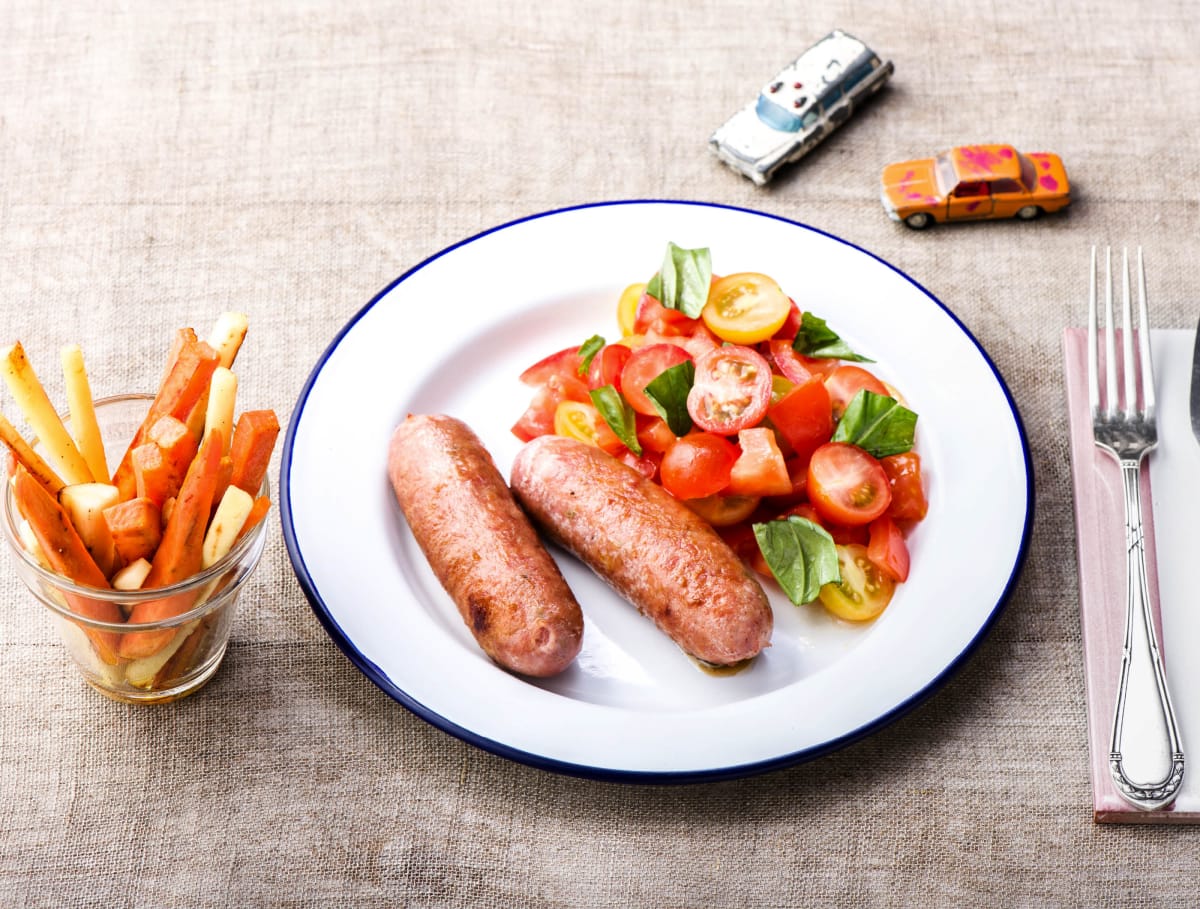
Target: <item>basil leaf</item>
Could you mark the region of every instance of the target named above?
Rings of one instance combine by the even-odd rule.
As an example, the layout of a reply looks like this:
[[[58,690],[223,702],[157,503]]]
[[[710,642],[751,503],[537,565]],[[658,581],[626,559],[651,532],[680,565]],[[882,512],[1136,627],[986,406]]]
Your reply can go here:
[[[637,438],[635,415],[633,410],[611,384],[589,392],[593,403],[607,424],[630,451],[639,456],[643,453]]]
[[[816,599],[823,585],[842,581],[836,546],[830,534],[816,523],[793,515],[786,519],[754,524],[753,530],[760,549],[770,569],[788,598],[796,605],[802,605]]]
[[[909,451],[913,447],[917,414],[901,405],[893,398],[861,389],[848,404],[832,437],[832,441],[855,444],[877,458]]]
[[[706,303],[711,282],[711,259],[709,248],[687,250],[670,241],[660,271],[648,282],[646,292],[660,302],[664,307],[677,310],[694,319],[698,318]]]
[[[695,369],[692,360],[686,360],[663,371],[644,388],[644,393],[658,411],[674,434],[681,437],[691,430],[693,422],[687,408],[687,397],[694,383]]]
[[[856,353],[833,330],[829,329],[826,322],[811,312],[803,312],[801,319],[801,324],[793,342],[793,348],[797,353],[811,358],[830,359],[837,359],[860,362],[875,362]]]
[[[577,371],[579,376],[586,376],[594,357],[605,345],[605,339],[601,336],[597,335],[593,335],[580,346],[579,353],[582,362]]]

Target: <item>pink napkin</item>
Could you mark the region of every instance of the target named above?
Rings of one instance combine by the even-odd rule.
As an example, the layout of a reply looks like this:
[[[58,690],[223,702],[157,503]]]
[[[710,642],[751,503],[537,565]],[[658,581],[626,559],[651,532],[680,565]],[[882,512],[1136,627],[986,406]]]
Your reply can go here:
[[[1172,807],[1148,812],[1135,808],[1120,798],[1109,774],[1108,760],[1124,626],[1125,567],[1123,526],[1124,514],[1122,481],[1117,461],[1094,445],[1088,403],[1086,349],[1086,330],[1071,327],[1064,332],[1064,360],[1069,419],[1078,558],[1081,622],[1085,665],[1086,697],[1095,821],[1134,823],[1200,823],[1200,786],[1192,785],[1200,771],[1200,753],[1188,750],[1188,731],[1180,720],[1186,758],[1185,783]],[[1164,662],[1170,665],[1171,647],[1163,642],[1160,597],[1159,566],[1157,562],[1153,517],[1148,506],[1153,501],[1151,486],[1155,455],[1150,455],[1151,470],[1142,470],[1142,495],[1149,592],[1156,619]],[[1159,332],[1154,333],[1156,365],[1160,388],[1165,378],[1158,353]],[[1192,694],[1172,685],[1172,698],[1178,714],[1181,698]],[[1189,371],[1173,368],[1173,381],[1186,382]],[[1160,446],[1162,441],[1161,423],[1165,415],[1160,409]]]

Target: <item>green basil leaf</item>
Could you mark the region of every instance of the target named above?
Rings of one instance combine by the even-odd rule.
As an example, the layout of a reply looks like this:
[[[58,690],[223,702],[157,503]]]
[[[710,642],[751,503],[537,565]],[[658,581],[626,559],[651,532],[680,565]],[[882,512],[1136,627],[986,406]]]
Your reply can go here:
[[[681,437],[691,430],[693,422],[687,408],[687,397],[693,385],[695,373],[694,363],[690,360],[686,360],[663,371],[644,388],[644,393],[666,422],[674,434]]]
[[[803,312],[801,319],[801,324],[793,342],[793,348],[797,353],[811,358],[830,359],[837,359],[860,362],[875,362],[856,353],[833,330],[829,329],[826,322],[811,312]]]
[[[660,271],[652,277],[647,286],[647,293],[657,299],[664,307],[677,310],[694,319],[698,318],[706,303],[711,282],[711,260],[709,248],[687,250],[670,241]]]
[[[605,345],[605,339],[601,336],[597,335],[593,335],[581,345],[579,352],[581,363],[577,371],[579,376],[586,376],[594,357]]]
[[[836,546],[830,534],[816,523],[793,515],[786,519],[754,524],[753,530],[760,549],[770,569],[788,598],[796,605],[802,605],[816,599],[823,585],[842,581]]]
[[[639,456],[643,453],[637,438],[635,414],[633,410],[612,385],[607,385],[589,392],[591,400],[607,424],[630,451]]]
[[[832,441],[850,443],[858,446],[877,458],[909,451],[913,447],[917,414],[901,405],[893,398],[861,389],[848,404],[832,437]]]

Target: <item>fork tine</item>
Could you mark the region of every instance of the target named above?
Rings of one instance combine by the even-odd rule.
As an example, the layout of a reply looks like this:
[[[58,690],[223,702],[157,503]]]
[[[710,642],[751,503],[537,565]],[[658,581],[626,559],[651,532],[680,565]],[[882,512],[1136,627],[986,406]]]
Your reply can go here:
[[[1105,264],[1106,283],[1105,292],[1105,387],[1106,395],[1104,409],[1106,417],[1115,417],[1117,410],[1117,375],[1115,345],[1115,333],[1113,321],[1111,247],[1106,247]]]
[[[1091,261],[1089,295],[1089,311],[1087,331],[1088,347],[1088,383],[1089,407],[1093,420],[1098,416],[1100,409],[1098,370],[1097,292],[1096,274],[1097,264],[1097,249],[1094,244],[1091,251]]]
[[[1150,327],[1148,317],[1145,275],[1142,254],[1142,248],[1138,245],[1137,252],[1138,292],[1139,302],[1139,349],[1141,366],[1143,409],[1146,421],[1153,422],[1155,418],[1156,401],[1150,339]]]
[[[1122,306],[1122,349],[1123,355],[1122,364],[1125,400],[1122,412],[1126,418],[1133,419],[1138,407],[1137,391],[1138,373],[1134,357],[1132,314],[1132,308],[1129,277],[1128,252],[1127,247],[1122,250],[1122,289],[1123,293]]]

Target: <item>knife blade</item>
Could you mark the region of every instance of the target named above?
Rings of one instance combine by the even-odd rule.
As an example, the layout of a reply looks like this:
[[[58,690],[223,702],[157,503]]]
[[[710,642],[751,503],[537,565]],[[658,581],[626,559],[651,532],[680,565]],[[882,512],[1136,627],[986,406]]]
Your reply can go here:
[[[1190,417],[1193,433],[1200,442],[1200,324],[1198,324],[1193,349],[1193,358],[1190,391]]]

